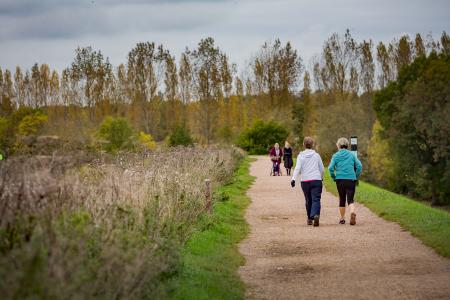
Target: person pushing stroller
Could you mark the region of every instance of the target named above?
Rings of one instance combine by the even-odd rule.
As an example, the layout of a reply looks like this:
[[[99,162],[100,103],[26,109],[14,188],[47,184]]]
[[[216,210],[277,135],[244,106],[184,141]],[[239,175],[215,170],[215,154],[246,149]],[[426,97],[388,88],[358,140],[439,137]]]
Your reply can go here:
[[[274,147],[269,151],[269,155],[272,162],[272,168],[271,175],[276,176],[281,176],[281,170],[280,166],[281,162],[281,157],[282,159],[283,154],[282,150],[280,148],[278,143],[275,143]]]

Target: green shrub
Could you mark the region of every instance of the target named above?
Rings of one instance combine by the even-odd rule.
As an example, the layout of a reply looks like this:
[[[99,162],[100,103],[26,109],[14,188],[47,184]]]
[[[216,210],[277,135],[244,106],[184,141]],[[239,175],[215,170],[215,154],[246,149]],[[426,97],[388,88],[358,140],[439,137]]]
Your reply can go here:
[[[29,115],[31,115],[37,112],[41,112],[42,111],[38,110],[28,107],[19,107],[18,109],[11,114],[10,118],[11,126],[16,127],[19,125],[23,118],[24,118]]]
[[[15,152],[21,152],[25,146],[23,143],[23,138],[31,140],[37,135],[38,135],[43,127],[47,123],[48,117],[40,110],[38,110],[27,107],[21,107],[6,117],[0,117],[0,151],[4,154],[11,154]],[[20,135],[19,140],[17,135]]]
[[[20,122],[18,127],[18,131],[19,135],[26,136],[33,136],[38,134],[38,133],[42,128],[48,120],[48,116],[39,111],[34,112],[34,113],[26,115]]]
[[[138,136],[138,139],[139,147],[143,149],[144,150],[154,150],[156,147],[156,142],[154,141],[152,136],[141,131]]]
[[[134,130],[129,124],[127,120],[123,118],[115,118],[108,116],[104,120],[101,124],[97,133],[98,137],[104,140],[105,142],[102,146],[103,149],[109,152],[115,152],[119,150],[128,150],[133,149]]]
[[[261,120],[256,120],[251,127],[245,130],[239,137],[236,143],[251,154],[266,154],[271,146],[275,143],[282,143],[286,139],[288,135],[288,131],[283,127],[279,124],[273,121],[265,122]]]
[[[174,129],[172,133],[170,134],[168,144],[169,142],[169,146],[180,146],[178,145],[188,146],[193,145],[193,140],[190,134],[186,128],[181,126],[179,126]]]

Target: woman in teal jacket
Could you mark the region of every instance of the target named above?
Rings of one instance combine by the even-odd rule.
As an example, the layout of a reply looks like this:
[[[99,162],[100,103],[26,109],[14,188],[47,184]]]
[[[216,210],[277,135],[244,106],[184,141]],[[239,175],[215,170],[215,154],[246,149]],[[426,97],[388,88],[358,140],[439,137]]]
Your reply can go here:
[[[354,198],[356,182],[360,175],[362,170],[362,165],[358,158],[352,152],[348,150],[349,142],[346,138],[339,138],[337,142],[338,151],[333,156],[330,164],[328,168],[332,178],[336,183],[339,195],[339,201],[340,199],[339,208],[341,218],[339,222],[341,224],[345,224],[345,207],[347,202],[350,209],[350,225],[356,225],[356,215],[354,205]]]

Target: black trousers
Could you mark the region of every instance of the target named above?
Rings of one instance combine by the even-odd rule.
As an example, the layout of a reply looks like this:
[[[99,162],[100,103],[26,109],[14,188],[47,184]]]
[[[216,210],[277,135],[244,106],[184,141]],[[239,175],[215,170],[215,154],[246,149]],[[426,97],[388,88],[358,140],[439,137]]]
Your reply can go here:
[[[349,206],[350,204],[354,203],[354,198],[356,183],[356,181],[347,179],[337,179],[336,182],[337,188],[339,195],[339,207],[345,207],[346,203],[347,202]]]

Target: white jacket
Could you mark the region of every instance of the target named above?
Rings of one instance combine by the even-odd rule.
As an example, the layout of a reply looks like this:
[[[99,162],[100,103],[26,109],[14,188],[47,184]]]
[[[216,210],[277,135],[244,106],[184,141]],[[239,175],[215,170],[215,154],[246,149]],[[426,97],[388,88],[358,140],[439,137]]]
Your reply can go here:
[[[296,165],[293,175],[292,180],[296,180],[299,174],[301,174],[300,181],[322,180],[324,172],[324,168],[323,163],[319,154],[314,150],[310,149],[306,149],[305,151],[300,152],[297,158]]]

